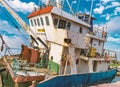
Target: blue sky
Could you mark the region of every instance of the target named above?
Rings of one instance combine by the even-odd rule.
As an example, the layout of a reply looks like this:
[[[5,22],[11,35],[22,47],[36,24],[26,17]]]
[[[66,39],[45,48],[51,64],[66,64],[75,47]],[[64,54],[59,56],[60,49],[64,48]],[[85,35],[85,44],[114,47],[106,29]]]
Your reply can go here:
[[[106,31],[108,32],[107,43],[105,44],[105,48],[110,50],[114,50],[118,52],[119,54],[120,50],[120,0],[93,0],[94,1],[93,3],[92,16],[96,18],[97,20],[94,21],[94,26],[100,28],[101,30],[104,26]],[[14,23],[18,25],[11,16],[7,13],[7,15],[5,14],[6,10],[0,4],[0,34],[2,34],[5,40],[11,48],[20,48],[20,45],[23,44],[29,45],[29,38],[27,34],[22,30],[20,26],[19,25],[19,29],[16,29]],[[6,0],[9,4],[19,15],[24,21],[28,24],[27,16],[33,11],[34,7],[38,7],[36,6],[38,5],[45,2],[47,0]],[[74,12],[85,13],[89,14],[90,12],[91,4],[92,0],[72,0],[68,0],[73,9]],[[62,8],[70,13],[69,8],[66,2],[66,0],[62,0],[64,5],[64,8]],[[54,1],[56,0],[52,0]],[[73,3],[71,2],[73,1]],[[81,3],[78,3],[79,2]]]

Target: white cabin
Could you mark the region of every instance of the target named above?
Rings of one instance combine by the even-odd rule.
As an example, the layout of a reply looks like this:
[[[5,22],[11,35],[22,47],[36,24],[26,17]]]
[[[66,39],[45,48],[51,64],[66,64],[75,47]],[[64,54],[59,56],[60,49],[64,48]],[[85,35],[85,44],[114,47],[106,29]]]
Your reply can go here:
[[[55,6],[50,6],[43,8],[33,12],[28,17],[30,23],[30,27],[48,46],[50,50],[49,51],[49,60],[52,56],[53,57],[53,61],[59,64],[61,64],[61,62],[62,58],[66,55],[68,55],[71,57],[69,61],[69,62],[72,61],[72,66],[70,66],[68,65],[66,69],[69,69],[65,72],[69,74],[72,73],[83,73],[87,72],[100,71],[104,69],[100,68],[92,68],[95,66],[93,65],[101,67],[107,64],[107,68],[103,68],[106,70],[108,68],[108,64],[104,60],[103,64],[99,64],[98,62],[94,64],[93,62],[98,60],[96,60],[92,59],[92,63],[91,60],[87,57],[82,57],[85,56],[94,57],[95,53],[98,53],[100,57],[101,56],[104,55],[103,51],[105,40],[106,42],[106,37],[107,33],[105,31],[93,28],[91,32],[90,28],[92,28],[92,24],[90,24],[87,22],[79,18],[79,16],[74,16],[60,9]],[[45,47],[40,43],[39,42],[39,47],[43,49],[45,49]],[[79,63],[77,65],[76,62],[79,58],[81,60],[77,62]],[[91,48],[92,50],[94,47],[95,51],[91,52]],[[91,16],[91,23],[93,19]],[[85,69],[81,69],[84,67],[85,67]],[[83,16],[87,17],[86,15]],[[87,64],[86,62],[87,60]],[[81,62],[82,61],[84,62]]]
[[[68,46],[67,42],[65,41],[70,40],[71,45],[76,48],[78,48],[85,49],[87,44],[85,42],[85,38],[87,31],[88,33],[88,29],[90,26],[89,24],[77,18],[76,17],[69,14],[64,11],[61,11],[63,10],[56,8],[58,7],[49,6],[51,7],[47,7],[37,11],[38,12],[34,12],[28,16],[30,24],[31,29],[32,29],[37,33],[35,34],[39,35],[41,39],[45,41],[50,42],[51,46],[50,46],[51,50],[53,48],[56,48],[58,45],[58,49],[61,49],[61,53],[58,55],[62,54],[63,47]],[[54,50],[54,52],[50,53],[53,58],[54,58],[53,53],[56,52],[55,49]],[[49,51],[51,52],[53,50]],[[58,57],[57,59],[59,59]],[[36,13],[38,14],[35,14]],[[36,15],[33,15],[34,14]],[[60,50],[59,51],[60,53]]]

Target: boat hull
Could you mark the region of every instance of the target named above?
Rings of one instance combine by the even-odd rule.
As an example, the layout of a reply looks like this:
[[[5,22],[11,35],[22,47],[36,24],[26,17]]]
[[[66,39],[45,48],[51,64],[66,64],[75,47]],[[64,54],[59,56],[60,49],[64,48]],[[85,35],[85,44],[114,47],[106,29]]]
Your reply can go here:
[[[117,70],[115,69],[111,70],[110,70],[103,72],[90,73],[82,74],[69,75],[61,76],[57,76],[53,78],[49,79],[38,84],[37,85],[36,87],[86,87],[92,85],[103,83],[110,83],[113,79],[115,76],[117,72]]]

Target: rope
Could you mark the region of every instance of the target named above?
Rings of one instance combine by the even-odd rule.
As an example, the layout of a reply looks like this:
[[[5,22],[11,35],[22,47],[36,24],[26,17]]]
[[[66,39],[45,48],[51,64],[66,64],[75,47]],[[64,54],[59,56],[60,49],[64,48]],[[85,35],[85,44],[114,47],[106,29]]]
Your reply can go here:
[[[25,37],[23,38],[25,39],[29,42],[30,42],[29,38],[26,38],[28,37],[19,30],[21,29],[18,29],[18,32]]]
[[[26,40],[30,42],[28,38],[25,36],[27,35],[25,35],[21,32],[19,27],[18,26],[15,22],[16,21],[12,21],[14,20],[9,16],[11,15],[8,15],[9,13],[5,11],[4,10],[1,6],[1,10],[4,14],[5,12],[5,14],[8,19],[9,21],[10,19],[10,21],[14,27],[18,30],[18,33],[19,31],[21,35],[23,35]]]
[[[77,12],[78,14],[78,9],[80,4],[80,0],[78,2],[77,8]]]
[[[93,0],[92,0],[90,12],[89,21],[90,23],[92,12],[93,4]]]
[[[10,50],[10,47],[6,44],[4,39],[3,38],[1,34],[0,37],[1,38],[3,47],[5,46],[6,48],[4,55],[8,53],[7,52],[11,55],[11,54],[15,54]]]
[[[17,29],[18,27],[14,22],[10,16],[11,15],[7,15],[9,14],[5,11],[4,11],[2,7],[0,6],[1,7],[1,11],[4,13],[5,13],[6,16]]]

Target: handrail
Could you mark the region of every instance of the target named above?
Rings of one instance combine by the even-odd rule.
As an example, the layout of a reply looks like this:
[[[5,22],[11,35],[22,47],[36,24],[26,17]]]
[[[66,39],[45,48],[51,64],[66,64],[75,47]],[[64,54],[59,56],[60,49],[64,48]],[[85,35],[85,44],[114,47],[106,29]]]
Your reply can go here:
[[[106,38],[107,36],[107,32],[103,31],[105,30],[101,30],[99,29],[94,27],[93,30],[93,32],[89,31],[88,33],[100,38]]]
[[[117,53],[115,51],[109,50],[104,49],[103,55],[104,54],[105,55],[106,54],[110,56],[112,58],[117,58]]]

